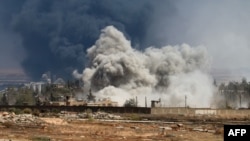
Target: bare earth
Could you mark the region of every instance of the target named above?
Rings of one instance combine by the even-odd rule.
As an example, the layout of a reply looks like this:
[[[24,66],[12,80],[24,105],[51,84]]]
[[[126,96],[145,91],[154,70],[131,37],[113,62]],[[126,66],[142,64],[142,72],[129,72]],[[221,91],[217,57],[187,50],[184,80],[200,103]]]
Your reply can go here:
[[[39,118],[45,123],[38,126],[30,126],[10,125],[0,124],[0,141],[55,141],[119,141],[117,140],[126,141],[223,141],[223,127],[217,127],[213,124],[199,125],[201,124],[176,123],[171,122],[167,123],[161,122],[141,122],[143,123],[132,121],[104,121],[87,119],[85,120],[81,120],[77,119],[73,120],[66,120],[59,118]]]

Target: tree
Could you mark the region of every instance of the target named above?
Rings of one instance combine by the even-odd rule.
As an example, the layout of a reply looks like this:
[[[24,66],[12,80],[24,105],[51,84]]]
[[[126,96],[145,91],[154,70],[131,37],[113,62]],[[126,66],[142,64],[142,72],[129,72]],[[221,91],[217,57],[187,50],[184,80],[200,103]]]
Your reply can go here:
[[[242,79],[242,82],[241,83],[245,85],[247,84],[247,80],[244,76]]]
[[[225,88],[226,88],[225,83],[221,83],[219,87],[219,90],[220,94],[224,94]]]
[[[25,89],[23,90],[18,90],[18,94],[17,95],[15,104],[18,105],[28,104],[29,105],[35,105],[36,101],[35,103],[35,98],[32,90]]]
[[[244,92],[244,93],[247,92],[248,86],[247,80],[244,76],[242,79],[242,81],[240,85],[241,90],[245,91]]]
[[[4,93],[1,99],[1,105],[8,105],[8,100],[7,95],[8,94]]]

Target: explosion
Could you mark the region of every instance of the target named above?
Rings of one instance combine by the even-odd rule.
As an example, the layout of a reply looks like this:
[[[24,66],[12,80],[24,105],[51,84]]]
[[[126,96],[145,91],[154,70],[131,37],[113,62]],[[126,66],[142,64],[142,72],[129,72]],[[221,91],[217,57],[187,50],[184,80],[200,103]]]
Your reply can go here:
[[[84,90],[88,91],[90,88],[97,98],[104,98],[109,97],[113,100],[118,102],[121,107],[127,99],[131,98],[138,97],[138,105],[143,107],[145,96],[149,100],[161,99],[163,106],[184,106],[185,96],[187,97],[188,106],[193,107],[210,107],[213,94],[213,86],[211,77],[208,74],[210,60],[205,47],[191,47],[187,44],[183,44],[179,46],[164,46],[160,48],[151,47],[147,48],[143,51],[139,51],[132,48],[130,41],[126,39],[122,32],[118,31],[114,26],[108,26],[103,29],[99,38],[92,47],[87,50],[87,55],[89,59],[89,66],[83,70],[82,78],[84,83]]]

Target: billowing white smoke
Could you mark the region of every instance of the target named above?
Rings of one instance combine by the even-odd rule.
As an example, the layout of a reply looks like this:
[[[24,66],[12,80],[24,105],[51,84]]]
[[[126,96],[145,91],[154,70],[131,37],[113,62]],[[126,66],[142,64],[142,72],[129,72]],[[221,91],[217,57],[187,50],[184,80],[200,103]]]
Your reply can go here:
[[[77,70],[74,70],[72,74],[74,78],[79,79],[83,78],[82,77],[82,74],[79,74]]]
[[[109,97],[114,101],[118,101],[121,107],[127,99],[133,98],[137,97],[139,106],[144,106],[145,101],[145,97],[147,97],[147,102],[150,106],[150,101],[160,99],[163,106],[184,106],[185,102],[185,94],[187,97],[187,105],[193,107],[209,107],[213,93],[213,87],[211,78],[207,73],[209,61],[206,50],[204,47],[193,48],[186,44],[178,46],[166,46],[159,48],[149,47],[143,53],[132,48],[130,41],[127,40],[122,33],[112,26],[107,26],[102,32],[99,38],[93,46],[87,50],[87,54],[90,60],[90,67],[84,70],[82,76],[84,82],[84,86],[86,93],[90,89],[99,98],[105,98]]]

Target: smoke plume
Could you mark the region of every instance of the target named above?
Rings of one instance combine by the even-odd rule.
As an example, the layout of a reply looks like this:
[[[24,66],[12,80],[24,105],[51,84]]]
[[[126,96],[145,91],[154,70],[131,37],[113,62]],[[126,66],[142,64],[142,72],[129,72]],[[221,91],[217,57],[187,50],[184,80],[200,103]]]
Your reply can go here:
[[[238,70],[233,74],[249,72],[249,46],[250,27],[249,8],[250,2],[246,1],[222,0],[219,2],[215,0],[211,0],[204,2],[197,0],[190,1],[182,0],[177,1],[165,0],[150,1],[152,0],[135,1],[113,0],[98,1],[98,0],[31,0],[0,0],[0,36],[1,60],[7,60],[0,62],[0,67],[22,67],[26,74],[35,80],[39,79],[44,72],[50,71],[51,73],[64,78],[71,78],[72,71],[76,69],[82,70],[88,62],[86,59],[86,51],[98,38],[101,29],[109,25],[113,25],[123,33],[127,39],[131,41],[132,47],[140,50],[153,45],[157,47],[187,43],[191,46],[205,45],[208,51],[213,57],[213,62],[212,67],[216,69],[222,69],[229,72],[234,69]]]
[[[21,67],[28,76],[35,80],[40,79],[43,73],[49,71],[54,75],[68,79],[72,77],[72,73],[75,69],[82,70],[88,66],[83,73],[84,87],[91,88],[97,92],[104,93],[110,91],[119,91],[124,98],[134,96],[134,93],[144,93],[155,98],[175,99],[180,91],[196,91],[195,97],[202,88],[202,97],[208,96],[211,90],[207,84],[205,88],[200,87],[211,79],[206,75],[210,66],[216,69],[222,69],[237,75],[239,74],[249,79],[250,75],[246,76],[250,69],[249,57],[250,17],[249,1],[221,0],[222,1],[210,0],[205,2],[197,0],[190,1],[182,0],[177,1],[165,0],[152,1],[148,0],[138,1],[108,0],[102,1],[94,0],[9,0],[0,0],[0,69]],[[99,32],[108,25],[112,25],[122,32],[116,33],[120,40],[111,38],[108,31]],[[192,95],[186,94],[188,103],[194,103]],[[210,53],[214,61],[211,65],[206,53]],[[97,36],[101,34],[112,41],[108,42]],[[175,101],[183,102],[184,96],[180,95]],[[79,79],[82,75],[75,71],[74,76]],[[228,79],[233,76],[226,74],[222,71],[223,75]],[[104,40],[107,47],[102,46]],[[200,44],[208,48],[198,47]],[[170,99],[167,104],[174,103]],[[196,102],[203,102],[199,98]],[[199,84],[198,79],[202,80]],[[94,44],[96,45],[89,49]]]
[[[154,5],[148,0],[142,2],[136,1],[127,1],[119,0],[115,1],[111,0],[104,1],[88,0],[81,1],[77,0],[67,1],[69,0],[25,0],[19,1],[15,4],[16,9],[11,11],[12,6],[15,0],[11,2],[1,2],[7,9],[2,11],[10,11],[7,24],[13,31],[21,37],[22,41],[22,46],[26,55],[22,60],[21,66],[22,66],[26,74],[35,80],[39,80],[43,73],[49,71],[56,75],[67,79],[71,78],[72,71],[75,69],[83,69],[86,63],[85,57],[87,48],[93,44],[98,37],[101,29],[108,25],[114,25],[136,44],[143,44],[144,37],[148,24],[150,23],[151,15],[154,11]]]
[[[188,105],[190,106],[209,107],[213,93],[213,87],[211,79],[207,73],[209,68],[210,60],[205,47],[191,47],[187,44],[183,44],[179,46],[164,46],[161,48],[150,47],[145,49],[145,51],[139,51],[132,48],[131,43],[123,34],[113,26],[108,26],[103,29],[101,34],[95,44],[87,50],[87,55],[89,59],[90,63],[88,68],[84,69],[83,74],[83,79],[85,86],[85,91],[91,90],[100,98],[109,97],[115,101],[119,101],[120,107],[128,99],[138,97],[139,105],[143,107],[145,96],[150,100],[155,100],[161,98],[163,104],[170,106],[184,106],[185,94],[188,98]]]

